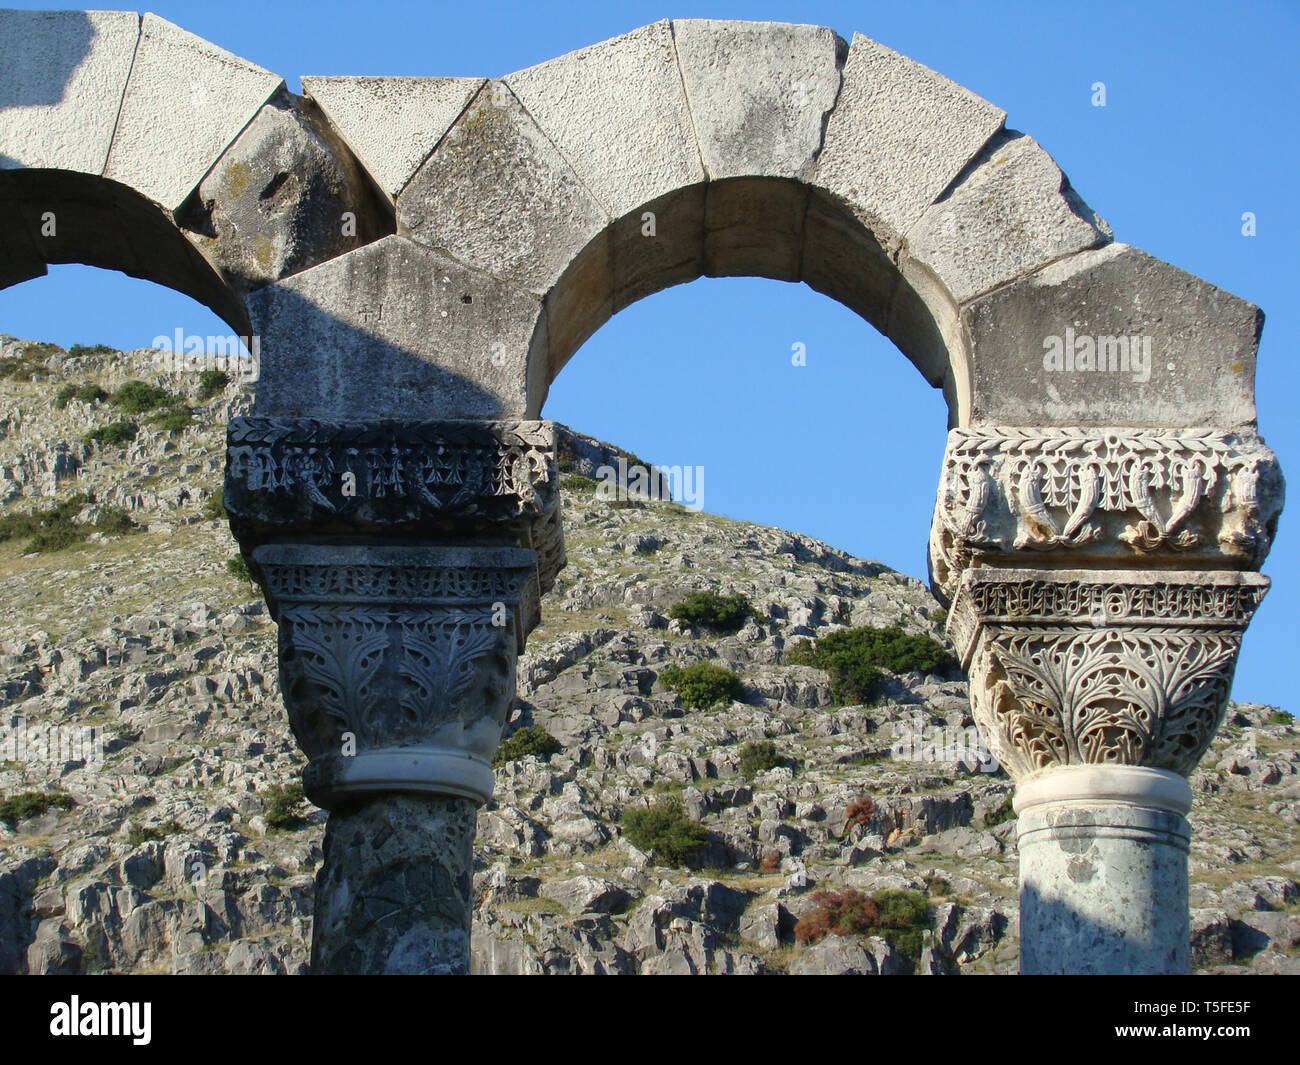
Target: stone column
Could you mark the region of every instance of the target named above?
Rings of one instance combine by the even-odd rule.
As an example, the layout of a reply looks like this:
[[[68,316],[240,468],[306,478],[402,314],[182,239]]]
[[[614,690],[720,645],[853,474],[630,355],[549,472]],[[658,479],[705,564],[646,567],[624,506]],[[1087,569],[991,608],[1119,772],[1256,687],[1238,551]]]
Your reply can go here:
[[[330,812],[316,892],[311,971],[318,973],[468,973],[474,831],[477,808],[493,794],[491,760],[515,694],[515,659],[536,619],[538,598],[562,563],[551,427],[543,423],[391,423],[360,425],[248,418],[231,422],[225,501],[237,536],[279,626],[280,683],[294,734],[310,761],[303,776],[305,794]]]
[[[1187,860],[1192,794],[1186,780],[1207,748],[1225,712],[1241,638],[1269,583],[1253,570],[1266,555],[1281,505],[1281,478],[1271,453],[1251,434],[1193,430],[1006,429],[952,431],[930,547],[935,591],[951,603],[947,629],[969,674],[972,711],[990,748],[1016,782],[1021,884],[1021,972],[1062,974],[1185,973],[1189,970]]]

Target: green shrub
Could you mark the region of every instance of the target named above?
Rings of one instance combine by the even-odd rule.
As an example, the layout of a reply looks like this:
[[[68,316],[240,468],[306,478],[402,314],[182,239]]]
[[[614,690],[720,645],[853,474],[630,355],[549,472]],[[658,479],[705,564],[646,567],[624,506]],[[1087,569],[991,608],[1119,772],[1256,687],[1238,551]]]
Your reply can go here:
[[[787,649],[784,658],[785,664],[809,665],[826,671],[829,677],[832,697],[839,705],[870,704],[878,696],[884,670],[899,673],[918,671],[925,673],[945,672],[956,667],[957,661],[944,647],[928,636],[907,634],[897,625],[885,628],[862,627],[830,633],[814,642],[802,639]]]
[[[103,355],[116,354],[116,349],[104,344],[97,344],[89,346],[78,344],[74,344],[68,350],[68,354],[73,357]]]
[[[202,514],[206,520],[224,520],[228,517],[224,505],[223,494],[220,490],[211,494],[204,503]]]
[[[54,404],[57,409],[65,409],[69,401],[76,396],[77,386],[70,384],[66,384],[60,388],[56,394]]]
[[[532,755],[545,758],[560,750],[562,746],[559,741],[540,726],[530,725],[519,729],[499,745],[492,759],[493,766],[499,766]]]
[[[1270,715],[1266,723],[1273,726],[1280,725],[1292,725],[1296,720],[1288,712],[1278,709],[1274,709]]]
[[[102,401],[108,398],[108,393],[95,382],[86,382],[79,386],[74,394],[74,398],[89,404]]]
[[[1014,810],[1012,793],[1008,793],[1001,804],[994,810],[985,815],[984,827],[988,829],[1014,819],[1018,816]]]
[[[85,541],[90,533],[88,527],[69,522],[51,526],[37,533],[24,549],[24,553],[47,553],[60,551]]]
[[[101,507],[94,525],[99,532],[109,536],[121,536],[140,531],[142,527],[132,520],[125,511],[115,507]]]
[[[74,523],[73,518],[86,505],[94,501],[92,496],[85,493],[76,493],[46,510],[35,510],[25,513],[11,513],[0,517],[0,542],[29,537],[33,538],[24,552],[59,550],[81,541],[89,535],[91,528]]]
[[[746,778],[751,778],[759,773],[767,771],[781,764],[783,760],[775,744],[769,741],[747,743],[740,751],[739,760],[740,771]]]
[[[131,823],[128,830],[127,840],[129,845],[134,848],[140,846],[146,842],[163,840],[169,836],[181,831],[181,826],[174,820],[170,820],[158,826],[142,826],[135,822]]]
[[[302,808],[305,802],[301,782],[292,782],[286,785],[274,785],[265,794],[263,818],[270,829],[288,829],[303,824]]]
[[[237,554],[227,561],[226,566],[228,573],[232,576],[238,579],[251,582],[254,579],[242,554]]]
[[[741,628],[749,618],[756,614],[744,593],[724,597],[712,592],[693,592],[685,599],[673,605],[668,612],[670,617],[694,626],[707,628],[722,632],[734,632]]]
[[[885,939],[901,954],[914,963],[919,958],[924,930],[928,927],[928,899],[920,892],[903,889],[886,889],[868,896],[855,889],[850,888],[840,892],[817,892],[812,896],[816,907],[799,919],[794,931],[796,943],[812,944],[831,934],[843,936],[879,936]]]
[[[182,431],[190,426],[193,420],[192,412],[189,408],[181,406],[173,406],[149,417],[149,424],[158,426],[162,430],[170,432]]]
[[[224,391],[231,381],[227,372],[211,369],[202,371],[199,376],[197,398],[199,402],[204,402]]]
[[[97,443],[105,447],[119,447],[124,446],[132,441],[138,433],[138,426],[136,422],[129,420],[121,420],[95,429],[85,434],[83,439],[89,443]]]
[[[71,809],[75,802],[65,792],[25,792],[0,800],[0,818],[8,827],[13,828],[18,822],[42,815],[52,808],[66,810]]]
[[[126,382],[109,398],[112,404],[127,414],[141,414],[173,405],[179,398],[161,388],[135,379]]]
[[[567,473],[560,476],[559,483],[561,490],[575,492],[590,492],[595,490],[599,483],[594,479],[578,473]]]
[[[701,660],[687,667],[670,666],[660,673],[659,678],[666,688],[676,693],[687,706],[698,709],[706,709],[718,703],[740,700],[743,694],[743,685],[740,678],[729,670]]]
[[[640,807],[624,810],[620,819],[622,834],[638,849],[652,854],[658,863],[674,866],[686,866],[692,861],[707,838],[707,833],[703,826],[688,815],[679,798],[665,798],[648,807]]]

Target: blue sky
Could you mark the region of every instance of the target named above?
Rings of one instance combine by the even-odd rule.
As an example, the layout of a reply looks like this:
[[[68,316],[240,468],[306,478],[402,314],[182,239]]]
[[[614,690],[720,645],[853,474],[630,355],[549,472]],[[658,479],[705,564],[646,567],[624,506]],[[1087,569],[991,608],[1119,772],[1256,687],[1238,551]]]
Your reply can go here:
[[[156,4],[152,11],[285,77],[294,91],[302,74],[501,75],[665,17],[751,18],[823,24],[849,38],[857,30],[937,70],[1008,111],[1007,125],[1032,135],[1057,159],[1075,187],[1124,240],[1263,307],[1267,315],[1257,377],[1260,426],[1287,471],[1300,470],[1296,352],[1300,347],[1300,308],[1295,297],[1300,228],[1293,185],[1300,154],[1295,102],[1300,96],[1300,6],[1293,3],[896,3],[526,3],[224,2]],[[704,466],[706,510],[804,532],[919,577],[925,574],[925,545],[945,437],[945,404],[895,348],[845,308],[803,286],[760,279],[702,280],[652,296],[618,314],[586,344],[558,378],[544,414],[635,451],[652,462]],[[58,342],[145,346],[158,334],[230,332],[205,309],[168,289],[87,267],[60,267],[48,277],[0,292],[0,332]],[[1300,554],[1284,513],[1280,537],[1265,568],[1275,584],[1246,637],[1233,696],[1295,708],[1292,677],[1300,599]],[[1106,84],[1107,105],[1092,107],[1092,84]],[[1255,213],[1258,235],[1242,236],[1241,216]],[[806,345],[807,366],[790,366],[795,343]]]

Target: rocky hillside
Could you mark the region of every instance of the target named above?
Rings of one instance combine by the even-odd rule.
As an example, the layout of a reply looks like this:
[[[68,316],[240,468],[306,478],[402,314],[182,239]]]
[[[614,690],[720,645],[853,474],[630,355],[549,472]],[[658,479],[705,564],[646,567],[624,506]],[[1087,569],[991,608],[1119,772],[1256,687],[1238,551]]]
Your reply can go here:
[[[565,443],[564,511],[569,559],[520,664],[515,743],[549,734],[558,750],[521,756],[498,767],[496,801],[479,816],[474,964],[481,973],[1014,973],[1017,962],[1016,856],[1009,779],[954,744],[971,737],[965,681],[957,673],[885,673],[872,706],[835,706],[827,672],[785,661],[795,642],[855,626],[894,627],[942,641],[937,607],[922,583],[795,534],[692,512],[665,501],[617,505],[603,500],[585,477],[611,450],[574,434]],[[0,748],[0,972],[304,973],[324,815],[302,804],[292,789],[302,764],[278,700],[274,628],[254,587],[229,566],[237,548],[213,506],[220,487],[224,422],[248,401],[233,385],[201,400],[199,376],[157,374],[147,352],[60,351],[0,337],[0,725],[38,737],[44,727],[96,727],[105,741],[103,760]],[[1237,704],[1195,778],[1192,907],[1197,968],[1233,972],[1300,972],[1300,733],[1284,712]],[[754,614],[725,634],[668,617],[693,590],[746,595]],[[667,686],[673,671],[704,660],[737,675],[734,697],[697,710]],[[644,850],[630,841],[645,806],[685,820]],[[837,908],[855,918],[860,935],[824,935]],[[89,443],[86,435],[125,420],[137,428],[120,429]]]

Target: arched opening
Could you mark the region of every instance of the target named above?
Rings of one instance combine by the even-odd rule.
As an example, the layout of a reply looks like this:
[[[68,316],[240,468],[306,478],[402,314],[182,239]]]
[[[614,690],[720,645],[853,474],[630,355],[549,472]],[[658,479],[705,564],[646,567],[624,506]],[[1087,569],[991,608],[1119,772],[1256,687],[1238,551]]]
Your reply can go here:
[[[702,468],[699,504],[708,512],[800,533],[921,578],[933,504],[931,491],[945,446],[943,396],[923,383],[883,336],[854,312],[802,286],[754,278],[703,279],[659,293],[621,311],[586,341],[553,385],[542,415],[664,466]]]

